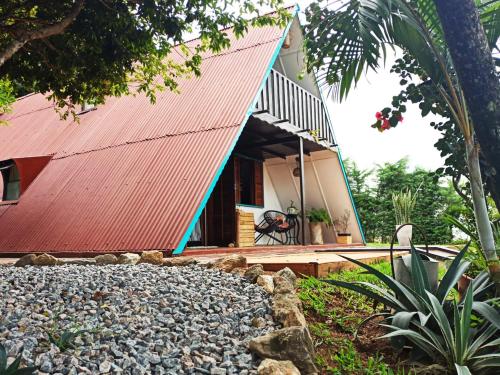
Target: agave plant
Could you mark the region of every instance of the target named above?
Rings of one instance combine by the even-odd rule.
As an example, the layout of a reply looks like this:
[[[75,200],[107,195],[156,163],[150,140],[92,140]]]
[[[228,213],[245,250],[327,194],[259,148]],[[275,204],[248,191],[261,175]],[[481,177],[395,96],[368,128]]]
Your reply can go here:
[[[412,286],[408,286],[368,265],[354,259],[343,257],[356,264],[378,278],[382,286],[367,282],[348,282],[326,279],[325,282],[357,292],[390,308],[391,312],[376,313],[360,324],[362,325],[377,316],[384,316],[389,328],[393,331],[387,335],[397,347],[402,348],[405,336],[418,348],[433,358],[439,357],[442,361],[454,366],[455,362],[460,366],[472,359],[479,361],[474,368],[487,362],[478,357],[482,351],[491,346],[489,340],[500,328],[500,313],[492,306],[499,299],[488,299],[494,288],[487,272],[483,272],[471,282],[465,297],[458,301],[448,298],[451,290],[471,264],[463,259],[468,247],[464,247],[451,263],[436,291],[432,292],[422,259],[412,244],[412,253],[410,270]],[[458,315],[451,324],[461,346],[455,348],[451,338],[441,333],[444,329],[448,335],[448,327],[443,325],[443,320],[459,311],[466,315],[463,319]],[[482,318],[484,328],[476,335],[470,329],[470,310]],[[429,347],[429,343],[439,344],[439,352]],[[463,349],[469,344],[471,348]],[[461,327],[456,327],[457,321]]]
[[[22,355],[22,349],[19,351],[21,352],[9,366],[7,364],[7,354],[4,346],[0,343],[0,375],[31,375],[35,373],[36,369],[35,367],[29,367],[19,368],[20,366]]]
[[[498,350],[500,339],[497,334],[500,322],[493,323],[487,320],[479,329],[472,329],[471,325],[473,306],[473,291],[470,287],[467,292],[463,303],[459,306],[456,301],[453,301],[453,321],[450,322],[443,306],[435,296],[426,291],[428,299],[425,303],[430,314],[411,321],[411,325],[407,330],[394,325],[383,325],[392,331],[380,338],[405,337],[431,358],[439,362],[445,362],[450,370],[455,370],[458,375],[487,374],[493,374],[493,370],[500,367],[500,354]],[[438,330],[429,329],[428,322],[432,318],[437,324]]]

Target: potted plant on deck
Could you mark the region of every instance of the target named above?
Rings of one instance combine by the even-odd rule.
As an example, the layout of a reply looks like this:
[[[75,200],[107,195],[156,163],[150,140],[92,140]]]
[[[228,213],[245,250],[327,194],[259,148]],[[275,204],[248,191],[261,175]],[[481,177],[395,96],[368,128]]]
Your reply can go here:
[[[397,235],[399,246],[410,246],[412,235],[413,230],[412,225],[404,225],[411,223],[411,215],[416,203],[417,193],[413,194],[408,188],[405,192],[401,191],[400,193],[392,195],[392,200],[395,214],[396,224]]]
[[[337,231],[337,243],[347,245],[352,244],[352,236],[348,229],[349,229],[350,220],[351,212],[346,208],[343,215],[334,220],[334,225]]]
[[[324,223],[328,226],[332,225],[332,221],[330,216],[326,209],[322,208],[318,209],[312,208],[311,210],[307,211],[306,216],[309,222],[310,234],[311,243],[314,245],[323,244],[322,223]]]

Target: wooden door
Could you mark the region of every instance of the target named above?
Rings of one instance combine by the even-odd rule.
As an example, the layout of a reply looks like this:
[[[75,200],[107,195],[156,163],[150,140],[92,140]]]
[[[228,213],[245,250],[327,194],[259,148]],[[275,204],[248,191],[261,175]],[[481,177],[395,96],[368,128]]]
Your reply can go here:
[[[206,206],[207,223],[205,232],[207,237],[206,242],[207,246],[215,246],[226,247],[231,243],[235,244],[236,238],[236,219],[235,180],[235,171],[233,157],[228,162],[216,185]]]

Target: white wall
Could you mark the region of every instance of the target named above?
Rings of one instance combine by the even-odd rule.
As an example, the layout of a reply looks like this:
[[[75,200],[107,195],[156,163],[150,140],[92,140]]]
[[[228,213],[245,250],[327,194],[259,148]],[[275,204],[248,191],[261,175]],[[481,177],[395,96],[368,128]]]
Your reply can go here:
[[[347,208],[351,214],[349,229],[353,237],[353,242],[362,243],[361,231],[358,226],[355,213],[351,203],[347,186],[344,180],[337,153],[329,150],[312,152],[310,157],[305,156],[305,180],[306,210],[313,208],[326,208],[332,218],[336,218],[342,215]],[[285,160],[277,158],[266,161],[269,175],[275,187],[277,195],[282,207],[288,207],[291,199],[295,202],[296,207],[300,207],[299,178],[293,176],[293,170],[296,165],[295,157],[290,157]],[[336,242],[333,228],[324,226],[324,242],[332,243]],[[309,231],[306,227],[306,241],[309,242]]]
[[[246,212],[250,212],[254,213],[254,220],[256,224],[260,223],[263,218],[263,212],[270,210],[275,210],[283,212],[284,211],[276,192],[273,182],[269,175],[268,169],[267,162],[263,162],[263,167],[264,203],[264,207],[258,207],[242,205],[237,205],[237,208],[241,210]],[[267,244],[267,239],[261,239],[257,244]],[[288,205],[284,208],[288,207]]]

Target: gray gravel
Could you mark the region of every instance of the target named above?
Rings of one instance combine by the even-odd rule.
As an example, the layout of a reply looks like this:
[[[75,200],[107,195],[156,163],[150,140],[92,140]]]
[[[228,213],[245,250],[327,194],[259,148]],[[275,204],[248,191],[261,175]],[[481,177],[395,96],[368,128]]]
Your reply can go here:
[[[135,266],[87,266],[69,265],[53,267],[0,267],[0,340],[12,358],[24,346],[22,354],[26,364],[38,366],[39,374],[96,374],[101,373],[138,374],[254,374],[259,361],[248,352],[246,344],[251,338],[265,334],[277,328],[272,320],[269,297],[262,289],[239,276],[206,269],[200,266],[179,267],[161,267],[144,264]],[[48,332],[62,333],[67,330],[85,330],[74,339],[74,347],[63,351],[49,341]],[[252,327],[252,319],[261,316],[266,324],[260,328]]]

